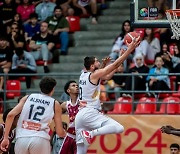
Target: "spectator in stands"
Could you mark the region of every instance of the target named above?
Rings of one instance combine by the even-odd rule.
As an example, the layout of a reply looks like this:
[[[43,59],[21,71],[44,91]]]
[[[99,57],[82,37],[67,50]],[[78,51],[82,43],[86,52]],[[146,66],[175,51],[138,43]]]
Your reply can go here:
[[[32,13],[31,15],[30,13],[30,22],[25,25],[24,24],[25,38],[26,42],[30,42],[31,38],[36,34],[40,32],[40,24],[38,22],[38,15],[36,13]]]
[[[169,72],[169,70],[167,68],[163,67],[164,62],[163,61],[162,56],[161,58],[160,56],[155,58],[155,65],[154,67],[150,69],[147,79],[149,88],[149,90],[154,90],[158,91],[159,90],[166,91],[170,90],[170,81],[168,76]],[[160,75],[163,74],[165,75]]]
[[[110,58],[114,60],[116,60],[118,58],[121,51],[121,47],[122,49],[123,45],[126,50],[127,48],[127,47],[124,43],[124,38],[126,34],[133,31],[133,29],[131,25],[131,22],[129,20],[125,20],[122,25],[121,30],[122,31],[116,38],[113,44],[112,50],[110,51],[112,51],[110,55]]]
[[[120,55],[123,53],[123,49],[125,49],[126,51],[127,47],[124,43],[124,39],[125,35],[129,32],[132,32],[133,30],[132,25],[131,27],[131,22],[129,20],[125,20],[122,25],[121,31],[123,31],[118,35],[120,36],[117,36],[113,44],[113,45],[110,55],[109,55],[112,60],[116,60],[119,56]],[[127,60],[125,60],[124,63],[124,70],[127,70]],[[132,59],[131,55],[130,54],[128,58]]]
[[[51,52],[54,46],[55,46],[55,42],[54,37],[53,35],[48,33],[48,23],[46,22],[42,22],[40,28],[40,32],[39,34],[35,34],[32,38],[29,45],[31,52],[31,53],[35,59],[36,60],[40,60],[41,58],[44,62],[44,72],[47,73],[49,72],[49,69],[47,65],[48,65],[48,60],[51,60],[52,58],[52,54]]]
[[[20,34],[24,34],[24,28],[22,23],[21,16],[19,13],[16,13],[13,18],[14,19],[10,22],[11,23],[7,25],[7,34],[10,34],[11,30],[11,25],[14,23],[18,24],[18,26],[20,30]]]
[[[145,31],[144,39],[142,41],[139,46],[141,47],[137,48],[135,52],[138,53],[140,53],[144,55],[145,59],[145,60],[149,60],[154,61],[156,53],[160,52],[160,43],[159,39],[155,38],[153,33],[153,29],[151,28],[146,28]]]
[[[35,6],[29,2],[31,1],[29,0],[21,0],[21,6],[20,4],[17,8],[17,14],[18,12],[21,16],[21,20],[22,18],[23,23],[28,23],[29,22],[29,18],[30,14],[35,12]]]
[[[1,35],[0,38],[0,73],[5,73],[6,75],[9,71],[11,67],[12,62],[13,50],[10,48],[9,43],[7,38]],[[3,86],[4,78],[2,77],[0,77],[0,92],[3,88]]]
[[[107,83],[106,90],[109,91],[114,91],[115,93],[115,99],[117,100],[120,96],[120,92],[121,90],[125,90],[125,86],[126,76],[122,76],[120,75],[124,74],[124,67],[122,63],[117,69],[116,73],[115,73],[111,79],[111,81],[110,79]]]
[[[0,8],[0,21],[1,19],[5,27],[12,21],[12,17],[15,15],[16,11],[16,9],[14,5],[13,6],[13,1],[11,0],[4,0],[4,2],[2,6]]]
[[[13,49],[21,47],[22,48],[24,48],[26,43],[25,42],[24,34],[21,34],[21,31],[18,24],[17,23],[13,23],[11,26],[11,34],[10,32],[9,37],[11,41],[10,43],[11,43]]]
[[[53,36],[57,37],[57,41],[59,38],[61,45],[61,50],[60,48],[61,55],[67,55],[68,46],[69,40],[69,34],[68,36],[69,29],[69,25],[67,19],[63,16],[62,11],[62,9],[58,6],[57,5],[54,9],[54,15],[47,18],[46,21],[48,24],[49,29],[49,33],[55,35]]]
[[[38,19],[41,21],[43,21],[48,17],[53,15],[54,7],[55,9],[56,4],[52,2],[49,0],[44,0],[36,6],[35,11],[38,15]]]
[[[169,69],[169,72],[172,72],[173,66],[173,64],[169,55],[169,46],[165,41],[163,44],[162,42],[161,52],[157,53],[155,56],[155,57],[160,56],[162,57],[164,62],[164,66]]]
[[[75,11],[75,15],[80,16],[78,15],[84,14],[82,15],[87,16],[89,12],[90,12],[91,12],[92,18],[92,19],[91,23],[93,24],[97,24],[97,1],[95,0],[83,1],[85,0],[72,0],[73,4],[73,7]],[[88,10],[89,10],[91,11],[88,12]]]
[[[168,52],[169,57],[173,65],[173,70],[172,68],[173,71],[171,72],[176,73],[180,73],[180,45],[178,42],[174,47],[174,55],[173,55]],[[176,89],[177,91],[180,84],[180,75],[178,76],[176,76]]]
[[[149,70],[149,66],[148,68],[145,64],[144,66],[144,56],[141,54],[135,54],[135,57],[134,55],[133,59],[135,66],[134,66],[131,68],[130,68],[128,73],[131,73],[138,76],[134,76],[134,85],[133,89],[132,88],[132,77],[130,76],[129,75],[126,79],[125,90],[133,90],[139,91],[137,90],[144,91],[146,90],[146,80],[147,76],[145,75],[141,75],[141,73],[148,74]],[[123,96],[125,96],[124,94]]]
[[[179,144],[175,143],[174,143],[170,145],[170,154],[179,154],[180,152],[180,148]]]
[[[68,12],[68,11],[71,7],[72,10],[71,6],[72,0],[60,0],[62,1],[57,0],[56,3],[58,7],[59,5],[62,9],[63,15],[66,16],[67,16]]]
[[[9,73],[16,74],[22,74],[26,73],[28,74],[32,74],[36,73],[37,69],[36,63],[34,58],[30,53],[23,50],[23,48],[17,48],[16,47],[15,52],[12,59],[12,68]],[[26,80],[26,87],[29,89],[31,86],[31,76],[27,76],[29,75],[25,76]],[[19,77],[22,77],[20,76],[10,76],[9,79],[15,79]]]

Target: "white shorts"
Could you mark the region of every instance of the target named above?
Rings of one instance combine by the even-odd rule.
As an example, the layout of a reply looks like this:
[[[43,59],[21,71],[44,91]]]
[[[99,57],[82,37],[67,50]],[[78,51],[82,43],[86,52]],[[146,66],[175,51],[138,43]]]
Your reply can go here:
[[[110,118],[97,110],[97,109],[85,107],[80,110],[79,111],[76,116],[75,121],[76,137],[76,142],[77,144],[82,143],[83,143],[83,141],[80,134],[82,130],[89,130],[89,131],[100,128],[101,126],[102,128],[102,124],[107,121],[111,119]]]
[[[50,141],[44,138],[40,137],[21,137],[23,138],[19,138],[16,140],[15,147],[15,154],[37,154],[35,153],[40,154],[50,154],[51,152],[51,150]]]

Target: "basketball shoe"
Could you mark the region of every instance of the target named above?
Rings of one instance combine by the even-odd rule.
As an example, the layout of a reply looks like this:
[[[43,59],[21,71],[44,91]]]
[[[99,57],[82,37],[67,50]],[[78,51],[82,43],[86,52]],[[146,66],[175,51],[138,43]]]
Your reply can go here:
[[[85,131],[85,130],[81,132],[81,136],[85,145],[89,146],[92,142],[92,139],[90,134],[89,131]]]

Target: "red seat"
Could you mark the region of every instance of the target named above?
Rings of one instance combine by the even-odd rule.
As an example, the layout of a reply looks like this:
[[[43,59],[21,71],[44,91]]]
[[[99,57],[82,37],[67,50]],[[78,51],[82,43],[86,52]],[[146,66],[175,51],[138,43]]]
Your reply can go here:
[[[135,100],[136,99],[141,99],[139,98],[145,97],[145,94],[141,93],[137,93],[135,94],[134,95]]]
[[[173,43],[169,45],[169,51],[171,55],[174,55],[174,48],[175,44]]]
[[[155,112],[156,106],[156,98],[152,97],[143,97],[139,99],[135,113],[138,114],[150,114]]]
[[[21,91],[21,84],[19,80],[7,80],[6,88],[8,92],[7,91],[6,96],[8,99],[12,99],[17,96],[20,96],[21,94],[20,89]]]
[[[179,102],[180,104],[180,99],[177,97],[168,97],[163,99],[163,104],[161,104],[160,111],[155,113],[160,113],[160,114],[164,113],[171,114],[176,114],[180,113],[179,106],[180,106]]]
[[[3,113],[3,100],[4,99],[0,98],[0,113]]]
[[[170,76],[169,79],[170,77],[170,82],[171,90],[174,91],[175,90],[175,86],[174,85],[176,80],[176,76]]]
[[[144,38],[144,32],[145,34],[144,29],[145,28],[136,28],[134,31],[139,34],[142,39]]]
[[[179,97],[180,99],[180,86],[179,84],[178,92],[177,93],[173,93],[172,96],[175,97]]]
[[[70,29],[69,32],[81,31],[80,30],[80,18],[77,16],[67,16],[66,18],[68,21]]]
[[[44,61],[42,60],[36,60],[36,64],[39,66],[43,66],[44,65]],[[53,62],[50,60],[49,59],[48,64],[51,64]]]
[[[115,103],[113,111],[109,111],[108,114],[127,114],[131,113],[132,109],[132,98],[126,97],[120,97],[119,99],[118,97],[116,104]]]
[[[153,65],[154,64],[154,60],[151,60],[145,59],[145,64],[148,65]]]
[[[160,93],[158,97],[160,99],[162,99],[170,96],[170,94],[166,93]]]

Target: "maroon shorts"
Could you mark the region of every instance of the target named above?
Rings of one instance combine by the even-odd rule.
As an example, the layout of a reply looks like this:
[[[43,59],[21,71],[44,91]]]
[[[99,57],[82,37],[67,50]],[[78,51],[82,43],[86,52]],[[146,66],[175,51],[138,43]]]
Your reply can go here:
[[[76,154],[77,152],[77,148],[75,139],[72,138],[68,136],[66,136],[64,140],[61,149],[60,147],[60,151],[59,154]]]

